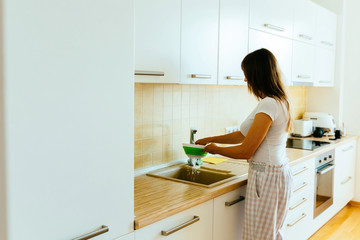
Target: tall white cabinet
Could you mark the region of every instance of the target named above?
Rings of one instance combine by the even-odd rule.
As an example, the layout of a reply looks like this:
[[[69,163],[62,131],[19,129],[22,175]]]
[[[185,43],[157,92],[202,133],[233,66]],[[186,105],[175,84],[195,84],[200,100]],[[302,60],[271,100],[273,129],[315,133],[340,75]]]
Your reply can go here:
[[[1,153],[0,168],[6,170],[1,176],[1,183],[6,182],[0,189],[0,211],[6,210],[6,215],[1,212],[1,239],[12,240],[53,240],[72,239],[107,226],[109,231],[98,236],[96,240],[109,240],[131,233],[133,229],[133,98],[134,85],[133,80],[133,4],[132,0],[112,1],[105,0],[79,1],[5,0],[2,14],[4,27],[1,33],[4,41],[4,52],[1,64],[5,74],[1,76],[1,85],[4,86],[0,110],[5,122],[1,121],[0,144],[5,153]]]

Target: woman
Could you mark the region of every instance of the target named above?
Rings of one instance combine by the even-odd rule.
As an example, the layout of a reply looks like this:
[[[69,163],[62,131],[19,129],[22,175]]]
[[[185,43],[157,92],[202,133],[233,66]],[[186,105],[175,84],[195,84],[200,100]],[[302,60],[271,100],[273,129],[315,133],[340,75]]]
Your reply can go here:
[[[292,129],[292,122],[289,103],[281,78],[276,59],[272,53],[266,49],[260,49],[247,55],[242,62],[241,66],[247,82],[249,92],[253,94],[259,101],[258,105],[242,124],[239,131],[224,135],[199,139],[196,144],[206,145],[204,151],[214,154],[218,154],[235,159],[247,159],[249,163],[248,181],[245,204],[245,213],[242,240],[273,240],[283,239],[280,231],[286,216],[291,191],[292,177],[286,154],[286,143],[288,134]],[[217,143],[240,144],[234,146],[222,147],[215,144]]]

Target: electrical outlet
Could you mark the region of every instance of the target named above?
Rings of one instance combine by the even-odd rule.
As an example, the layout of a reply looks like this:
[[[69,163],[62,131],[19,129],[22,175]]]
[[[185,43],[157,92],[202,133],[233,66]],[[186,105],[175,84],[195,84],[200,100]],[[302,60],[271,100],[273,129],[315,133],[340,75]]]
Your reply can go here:
[[[240,131],[240,126],[230,126],[225,128],[226,134],[231,133],[236,131]]]

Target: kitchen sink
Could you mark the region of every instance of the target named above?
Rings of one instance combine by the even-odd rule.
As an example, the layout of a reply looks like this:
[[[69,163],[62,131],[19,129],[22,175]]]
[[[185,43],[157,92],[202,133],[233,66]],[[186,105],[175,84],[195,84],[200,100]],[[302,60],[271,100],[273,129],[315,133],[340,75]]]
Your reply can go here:
[[[223,183],[234,179],[239,176],[232,174],[226,172],[214,170],[201,169],[196,169],[184,164],[183,164],[173,166],[164,168],[147,173],[147,175],[172,180],[196,185],[210,188],[219,185]]]

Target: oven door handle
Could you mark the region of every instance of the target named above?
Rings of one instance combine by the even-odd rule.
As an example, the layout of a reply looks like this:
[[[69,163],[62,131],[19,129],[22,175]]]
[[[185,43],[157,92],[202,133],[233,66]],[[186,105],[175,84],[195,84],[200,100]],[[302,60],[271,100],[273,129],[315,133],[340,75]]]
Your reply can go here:
[[[317,172],[317,173],[321,175],[326,173],[331,170],[335,168],[335,164],[331,164],[326,167]]]

